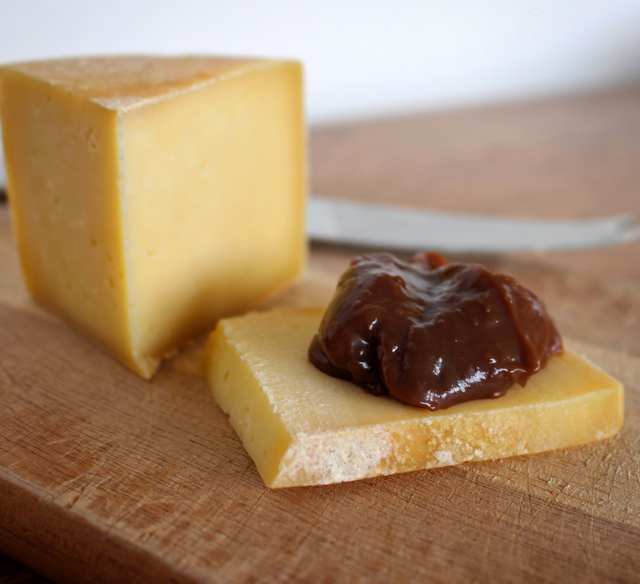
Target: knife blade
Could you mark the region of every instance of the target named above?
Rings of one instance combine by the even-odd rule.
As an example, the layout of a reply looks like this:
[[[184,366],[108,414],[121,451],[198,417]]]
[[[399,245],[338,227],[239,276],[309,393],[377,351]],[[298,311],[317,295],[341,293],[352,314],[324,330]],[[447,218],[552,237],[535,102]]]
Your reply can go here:
[[[307,233],[312,240],[343,245],[400,251],[414,251],[433,250],[454,253],[496,253],[522,251],[572,250],[626,243],[640,238],[640,228],[633,213],[608,217],[567,221],[555,220],[516,219],[502,217],[427,211],[392,205],[357,202],[322,196],[311,195],[308,202]]]

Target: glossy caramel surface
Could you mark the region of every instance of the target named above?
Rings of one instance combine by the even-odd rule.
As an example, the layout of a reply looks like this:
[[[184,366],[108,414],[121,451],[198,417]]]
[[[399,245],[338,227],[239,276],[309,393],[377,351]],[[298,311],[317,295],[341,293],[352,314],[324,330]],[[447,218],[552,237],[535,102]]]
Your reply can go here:
[[[335,295],[310,346],[309,357],[313,364],[327,374],[353,381],[374,395],[389,395],[404,403],[436,410],[469,400],[499,397],[514,383],[524,385],[530,376],[544,367],[550,356],[563,352],[561,339],[541,300],[511,277],[494,272],[478,264],[449,263],[443,257],[433,253],[418,254],[407,263],[387,253],[358,256],[340,279]]]

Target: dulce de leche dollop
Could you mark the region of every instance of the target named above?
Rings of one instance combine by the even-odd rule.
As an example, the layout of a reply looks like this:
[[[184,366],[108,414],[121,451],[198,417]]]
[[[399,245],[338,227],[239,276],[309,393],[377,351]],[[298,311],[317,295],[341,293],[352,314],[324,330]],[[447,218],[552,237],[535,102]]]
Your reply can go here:
[[[563,352],[561,339],[541,300],[509,276],[496,273],[480,265],[451,263],[436,253],[420,253],[407,263],[387,253],[358,256],[340,279],[337,289],[309,349],[309,360],[326,374],[352,381],[375,395],[389,395],[406,404],[437,410],[470,400],[500,397],[514,382],[524,386],[528,378],[543,367],[551,356]]]

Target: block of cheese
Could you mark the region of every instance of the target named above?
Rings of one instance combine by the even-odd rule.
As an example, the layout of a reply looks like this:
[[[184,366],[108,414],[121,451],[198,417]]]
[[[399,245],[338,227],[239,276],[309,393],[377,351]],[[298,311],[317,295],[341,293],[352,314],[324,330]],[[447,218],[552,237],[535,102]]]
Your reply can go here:
[[[307,254],[304,229],[305,169],[305,134],[302,99],[302,73],[299,63],[267,60],[194,57],[175,58],[121,57],[60,60],[12,65],[0,69],[0,108],[7,168],[9,198],[22,265],[28,288],[37,301],[59,313],[144,377],[152,376],[162,357],[193,335],[212,326],[219,317],[243,312],[300,274]]]
[[[621,383],[570,351],[552,358],[546,368],[532,376],[524,388],[516,384],[502,398],[471,401],[436,411],[404,405],[388,397],[373,396],[352,383],[325,375],[308,362],[307,350],[325,309],[281,309],[266,313],[253,313],[220,321],[208,343],[205,360],[206,374],[218,404],[225,411],[267,486],[273,488],[334,483],[473,461],[490,460],[569,447],[607,438],[617,434],[623,419],[624,393]]]

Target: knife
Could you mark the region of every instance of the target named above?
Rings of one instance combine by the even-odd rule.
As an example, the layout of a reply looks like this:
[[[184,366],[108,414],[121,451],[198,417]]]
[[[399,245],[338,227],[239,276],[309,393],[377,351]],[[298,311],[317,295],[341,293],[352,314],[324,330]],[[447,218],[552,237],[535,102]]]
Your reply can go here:
[[[390,205],[355,202],[311,195],[308,202],[307,215],[307,233],[311,240],[350,246],[401,251],[415,251],[434,250],[452,253],[498,253],[518,251],[539,251],[572,250],[613,245],[633,241],[640,238],[640,228],[633,213],[595,219],[567,221],[511,219],[491,216],[437,212],[428,212]],[[4,185],[0,183],[0,204],[6,199]]]
[[[405,207],[381,204],[355,202],[322,196],[312,196],[308,200],[307,231],[311,240],[344,245],[401,251],[418,251],[431,250],[455,253],[496,253],[522,251],[571,250],[619,244],[640,239],[640,228],[633,213],[609,217],[568,221],[517,219],[478,215],[425,211]]]

